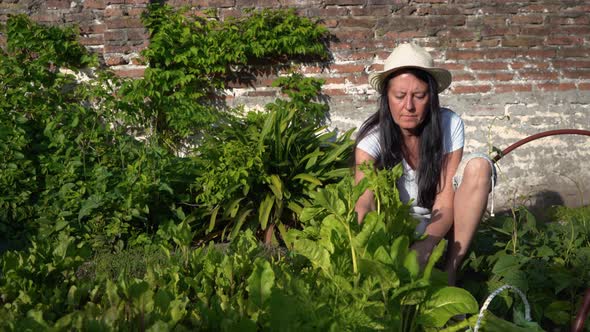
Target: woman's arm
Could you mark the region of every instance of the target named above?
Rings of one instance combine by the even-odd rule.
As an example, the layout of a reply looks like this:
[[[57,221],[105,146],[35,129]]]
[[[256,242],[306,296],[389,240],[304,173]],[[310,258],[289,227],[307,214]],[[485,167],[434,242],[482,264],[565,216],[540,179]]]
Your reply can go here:
[[[358,223],[360,224],[368,212],[375,210],[375,206],[374,195],[372,191],[366,190],[361,196],[356,203],[355,208],[356,213],[357,211]],[[359,166],[366,162],[373,162],[376,160],[370,155],[362,150],[357,148],[355,151],[355,184],[358,184],[365,176],[363,172],[361,171]]]
[[[461,148],[445,155],[441,172],[441,182],[440,192],[436,195],[432,210],[432,216],[431,221],[425,232],[434,237],[441,238],[445,236],[453,224],[454,216],[453,206],[454,202],[454,191],[452,181],[461,160],[463,152],[463,148]]]

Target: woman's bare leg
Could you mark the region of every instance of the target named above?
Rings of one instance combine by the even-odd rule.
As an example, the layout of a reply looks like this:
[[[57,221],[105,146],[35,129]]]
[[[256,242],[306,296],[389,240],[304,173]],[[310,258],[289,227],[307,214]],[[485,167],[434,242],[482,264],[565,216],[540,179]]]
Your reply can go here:
[[[455,285],[457,270],[462,262],[471,243],[486,207],[489,191],[491,187],[491,178],[492,170],[488,160],[481,158],[474,158],[467,163],[463,175],[462,181],[455,193],[454,202],[453,242],[449,244],[445,269],[448,274],[449,285]]]

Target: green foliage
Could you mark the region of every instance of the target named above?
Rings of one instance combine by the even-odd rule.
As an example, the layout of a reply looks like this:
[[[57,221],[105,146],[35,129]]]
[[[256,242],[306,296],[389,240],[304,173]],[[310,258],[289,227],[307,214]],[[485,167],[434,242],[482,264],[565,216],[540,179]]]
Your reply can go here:
[[[323,278],[329,281],[328,291],[339,300],[335,304],[339,313],[338,322],[340,329],[392,329],[398,331],[413,331],[440,328],[454,315],[477,312],[478,305],[470,294],[464,290],[446,286],[444,275],[434,269],[434,264],[442,255],[445,245],[442,241],[433,251],[426,266],[422,270],[419,266],[416,254],[410,247],[415,238],[414,229],[416,223],[410,215],[406,206],[402,206],[394,183],[401,174],[401,165],[391,170],[380,171],[378,175],[369,167],[365,168],[366,179],[357,186],[352,185],[353,179],[348,177],[336,184],[328,185],[314,195],[314,204],[302,211],[301,220],[305,226],[303,230],[290,230],[288,240],[296,252],[306,257]],[[380,212],[374,211],[369,213],[359,226],[354,208],[355,203],[366,189],[372,190],[381,206]],[[352,309],[354,316],[350,316],[346,308]]]
[[[558,207],[553,210],[553,222],[540,223],[531,212],[522,207],[517,209],[512,217],[500,216],[489,220],[479,232],[475,241],[476,245],[468,260],[468,274],[475,280],[480,280],[478,284],[470,283],[465,286],[480,296],[481,283],[485,284],[483,291],[489,291],[503,284],[509,284],[517,287],[526,293],[532,307],[533,319],[548,327],[567,326],[576,313],[584,291],[590,283],[590,275],[587,268],[590,263],[590,211],[589,207],[575,208]],[[513,304],[511,297],[503,296],[491,310],[502,316],[506,315]]]
[[[279,81],[280,86],[291,98],[287,100],[279,99],[267,106],[268,113],[248,113],[245,117],[237,119],[215,137],[205,140],[198,151],[205,164],[203,173],[195,180],[195,187],[200,192],[195,199],[211,217],[206,232],[221,232],[233,238],[243,227],[265,230],[269,227],[279,226],[279,230],[284,230],[284,226],[297,226],[297,216],[308,203],[309,198],[319,186],[332,182],[348,172],[347,162],[352,149],[351,130],[338,138],[334,132],[327,132],[321,122],[325,117],[326,105],[314,102],[312,98],[317,98],[320,90],[320,82],[296,75]]]
[[[190,240],[184,220],[161,231],[161,236],[171,236],[175,245],[162,242],[162,252],[168,259],[146,259],[147,267],[143,276],[131,275],[123,268],[118,276],[96,273],[94,277],[75,277],[85,266],[81,265],[88,252],[88,246],[79,238],[60,236],[59,242],[35,241],[32,248],[22,253],[10,252],[1,257],[4,276],[0,280],[0,291],[4,305],[0,307],[0,330],[17,331],[28,329],[49,330],[219,330],[223,331],[250,330],[374,330],[389,329],[404,331],[435,329],[444,325],[452,315],[477,312],[477,303],[465,290],[444,286],[440,279],[434,278],[433,262],[441,256],[443,245],[439,246],[423,271],[418,269],[415,253],[409,250],[408,235],[386,234],[382,216],[372,213],[363,225],[358,225],[348,205],[365,187],[353,187],[350,175],[337,184],[330,185],[316,194],[313,206],[304,210],[306,216],[329,214],[321,224],[315,217],[307,220],[308,226],[301,231],[292,230],[288,233],[295,238],[293,253],[269,255],[250,230],[239,233],[228,247],[214,244],[183,252],[185,263],[177,263],[178,255]],[[349,229],[354,238],[347,245],[348,231],[326,220],[337,217],[350,218]],[[334,248],[321,263],[310,254],[315,248]],[[358,273],[351,269],[350,246],[355,246],[359,265]],[[124,262],[128,254],[116,256]],[[316,268],[322,264],[329,268]],[[321,238],[313,237],[317,232]]]
[[[143,79],[135,80],[123,87],[121,108],[129,108],[134,111],[127,120],[146,129],[149,135],[159,134],[155,137],[173,150],[190,145],[189,138],[206,134],[214,124],[227,120],[231,113],[225,111],[220,97],[231,82],[251,84],[258,74],[278,73],[278,69],[290,66],[293,61],[324,61],[329,58],[325,42],[327,30],[308,19],[299,16],[292,10],[272,10],[253,11],[241,18],[230,18],[224,21],[186,16],[170,7],[151,4],[142,19],[150,33],[150,45],[142,54],[148,66]]]

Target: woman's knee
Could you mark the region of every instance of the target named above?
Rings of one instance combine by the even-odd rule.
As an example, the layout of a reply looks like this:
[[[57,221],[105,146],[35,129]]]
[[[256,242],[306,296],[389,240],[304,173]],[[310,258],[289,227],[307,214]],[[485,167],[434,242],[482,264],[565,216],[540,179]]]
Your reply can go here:
[[[463,183],[468,182],[475,183],[489,187],[491,185],[492,167],[487,159],[477,157],[469,160],[465,167],[463,175]]]

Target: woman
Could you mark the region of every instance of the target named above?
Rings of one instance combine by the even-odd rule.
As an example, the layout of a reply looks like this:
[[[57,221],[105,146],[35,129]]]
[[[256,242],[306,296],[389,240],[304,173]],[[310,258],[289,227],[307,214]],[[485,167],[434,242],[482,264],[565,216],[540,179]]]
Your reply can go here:
[[[463,123],[458,115],[447,109],[440,108],[438,94],[451,84],[451,73],[444,69],[434,67],[432,57],[422,48],[413,44],[403,44],[395,48],[384,64],[384,71],[370,74],[369,82],[380,94],[380,106],[378,111],[365,121],[358,134],[355,149],[355,181],[360,181],[364,176],[358,166],[366,162],[372,162],[379,168],[391,168],[399,163],[403,165],[404,173],[397,183],[402,201],[412,203],[411,213],[420,221],[417,231],[430,235],[426,239],[415,243],[413,247],[417,252],[420,263],[423,267],[435,245],[452,229],[453,242],[449,244],[445,269],[448,274],[449,284],[454,285],[458,268],[468,249],[487,204],[488,193],[494,181],[495,171],[491,159],[482,155],[469,156],[462,161],[464,138]],[[374,194],[367,190],[355,205],[360,223],[366,213],[374,209]]]

